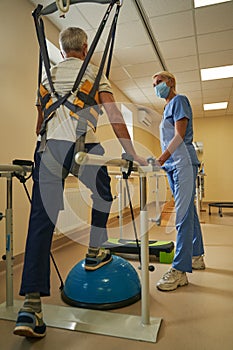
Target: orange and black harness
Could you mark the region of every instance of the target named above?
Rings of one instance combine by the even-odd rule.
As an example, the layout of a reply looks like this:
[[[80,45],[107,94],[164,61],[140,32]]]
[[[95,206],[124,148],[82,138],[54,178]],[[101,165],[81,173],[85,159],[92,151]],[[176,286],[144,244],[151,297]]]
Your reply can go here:
[[[102,113],[98,95],[99,85],[107,57],[108,57],[106,76],[109,76],[111,62],[113,50],[115,35],[117,21],[121,5],[121,1],[117,0],[93,0],[88,2],[110,3],[108,7],[92,42],[90,48],[74,83],[72,90],[67,93],[63,96],[59,95],[55,90],[50,71],[50,62],[45,37],[44,24],[41,15],[51,14],[57,10],[56,3],[51,4],[44,9],[42,5],[38,5],[32,14],[34,19],[38,41],[40,49],[38,81],[38,97],[44,117],[40,132],[41,140],[40,152],[44,151],[46,143],[46,134],[47,124],[56,114],[56,110],[62,105],[66,106],[70,111],[70,116],[78,120],[76,131],[76,139],[75,152],[84,151],[85,147],[85,138],[88,125],[95,131],[97,126],[98,116]],[[111,25],[106,44],[96,78],[93,84],[87,80],[80,86],[81,81],[99,40],[114,4],[118,5]],[[50,88],[50,92],[41,84],[42,72],[42,67],[43,63]],[[71,4],[85,1],[82,0],[71,0]],[[72,103],[69,98],[74,95]]]

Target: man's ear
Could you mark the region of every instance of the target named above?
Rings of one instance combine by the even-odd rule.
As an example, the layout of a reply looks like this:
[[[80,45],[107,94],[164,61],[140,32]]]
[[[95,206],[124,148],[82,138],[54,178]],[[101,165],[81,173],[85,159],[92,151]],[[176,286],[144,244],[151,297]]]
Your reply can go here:
[[[60,53],[63,59],[65,59],[65,56],[62,50],[60,50]]]
[[[84,43],[83,46],[83,54],[85,58],[87,55],[88,47],[87,43]]]

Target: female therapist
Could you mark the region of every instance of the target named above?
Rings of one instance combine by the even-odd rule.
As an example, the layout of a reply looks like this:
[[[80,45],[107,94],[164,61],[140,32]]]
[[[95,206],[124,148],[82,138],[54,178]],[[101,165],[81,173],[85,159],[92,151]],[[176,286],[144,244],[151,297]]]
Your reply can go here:
[[[168,181],[175,201],[177,238],[176,243],[176,250],[172,266],[157,283],[157,288],[162,291],[171,291],[188,284],[186,272],[192,272],[192,269],[205,269],[205,265],[203,257],[204,252],[202,234],[200,225],[194,202],[197,175],[199,163],[195,150],[192,143],[193,139],[192,110],[189,101],[187,97],[176,93],[176,80],[173,74],[166,71],[162,71],[153,75],[153,85],[157,97],[162,98],[166,101],[162,120],[160,127],[160,138],[162,153],[158,159],[159,163],[167,173]]]

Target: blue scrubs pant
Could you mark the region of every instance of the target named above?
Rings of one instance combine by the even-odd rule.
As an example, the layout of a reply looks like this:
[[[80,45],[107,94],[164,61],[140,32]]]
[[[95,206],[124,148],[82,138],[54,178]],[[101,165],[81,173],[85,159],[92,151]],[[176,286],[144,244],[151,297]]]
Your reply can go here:
[[[196,185],[196,179],[198,168],[197,166],[188,165],[185,167],[177,168],[167,173],[169,184],[175,200],[176,218],[177,239],[176,240],[176,250],[173,262],[172,267],[183,272],[192,272],[192,257],[195,256],[203,255],[204,251],[202,235],[200,224],[194,201]]]
[[[71,166],[73,157],[74,143],[66,141],[47,140],[46,150],[42,153],[38,153],[39,144],[38,142],[35,154],[35,167],[33,173],[33,184],[31,210],[28,231],[23,272],[20,295],[24,295],[31,292],[39,292],[41,296],[50,296],[50,252],[53,234],[59,212],[63,207],[63,196],[64,182],[69,173]],[[107,233],[106,226],[113,198],[111,193],[110,182],[106,167],[92,166],[83,166],[81,176],[78,178],[91,190],[93,203],[92,210],[92,217],[90,237],[90,246],[94,247],[98,247],[107,240]],[[87,152],[100,155],[104,155],[104,150],[100,144],[85,144]]]

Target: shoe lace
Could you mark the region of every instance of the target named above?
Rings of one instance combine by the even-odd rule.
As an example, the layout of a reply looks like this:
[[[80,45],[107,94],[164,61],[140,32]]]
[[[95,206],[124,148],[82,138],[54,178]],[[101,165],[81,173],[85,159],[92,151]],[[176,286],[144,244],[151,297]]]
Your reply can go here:
[[[100,257],[104,257],[108,254],[110,254],[110,250],[104,248],[100,248],[99,251],[98,255],[96,256]]]
[[[163,279],[167,280],[173,275],[176,273],[176,270],[172,268],[166,272],[163,277]]]

